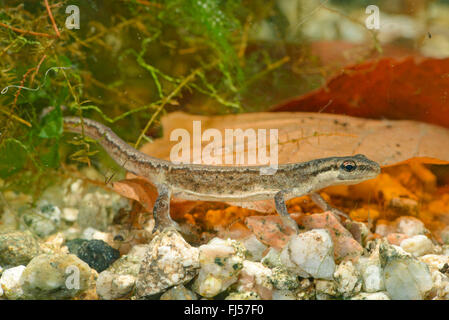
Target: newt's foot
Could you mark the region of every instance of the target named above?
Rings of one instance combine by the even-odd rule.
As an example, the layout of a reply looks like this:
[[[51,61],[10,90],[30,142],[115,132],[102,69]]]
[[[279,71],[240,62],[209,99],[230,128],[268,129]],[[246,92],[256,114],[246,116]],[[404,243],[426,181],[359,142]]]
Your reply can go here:
[[[343,217],[351,221],[353,220],[345,213],[335,208],[330,205],[317,193],[312,193],[309,195],[312,201],[324,211],[329,211],[334,214],[335,217],[340,221],[341,221],[340,217]]]

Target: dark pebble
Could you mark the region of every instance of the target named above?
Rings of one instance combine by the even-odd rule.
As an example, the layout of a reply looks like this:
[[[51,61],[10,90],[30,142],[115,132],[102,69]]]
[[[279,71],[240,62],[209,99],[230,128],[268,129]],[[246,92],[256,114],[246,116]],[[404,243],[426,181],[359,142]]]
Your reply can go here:
[[[105,242],[101,240],[95,240],[76,239],[65,242],[70,252],[75,255],[79,258],[85,262],[92,268],[99,272],[106,270],[110,265],[120,257],[120,254],[118,250],[111,247]]]

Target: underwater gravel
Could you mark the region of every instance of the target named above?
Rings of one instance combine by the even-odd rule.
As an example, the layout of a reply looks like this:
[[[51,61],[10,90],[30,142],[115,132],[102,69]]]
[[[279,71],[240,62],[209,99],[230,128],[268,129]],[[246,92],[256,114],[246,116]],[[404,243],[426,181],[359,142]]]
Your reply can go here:
[[[436,243],[429,235],[422,222],[414,217],[404,216],[387,225],[378,224],[376,231],[383,238],[373,239],[367,226],[354,222],[342,224],[329,213],[310,215],[303,221],[306,226],[299,235],[290,235],[273,247],[254,234],[237,239],[216,237],[199,246],[191,245],[177,231],[169,229],[155,235],[151,234],[152,220],[141,230],[130,230],[112,222],[121,209],[130,209],[126,200],[96,188],[83,186],[79,180],[69,180],[63,187],[48,189],[35,207],[30,206],[29,198],[19,194],[7,194],[12,206],[0,215],[0,299],[149,299],[176,300],[218,299],[235,300],[303,300],[326,299],[370,300],[407,299],[449,299],[449,245]],[[80,215],[86,214],[86,210],[101,217],[91,217],[90,223],[79,224]],[[83,203],[82,199],[98,199],[98,205],[108,208],[94,210],[93,206]],[[268,216],[263,223],[276,223],[277,218]],[[443,231],[442,237],[445,242],[449,238]]]

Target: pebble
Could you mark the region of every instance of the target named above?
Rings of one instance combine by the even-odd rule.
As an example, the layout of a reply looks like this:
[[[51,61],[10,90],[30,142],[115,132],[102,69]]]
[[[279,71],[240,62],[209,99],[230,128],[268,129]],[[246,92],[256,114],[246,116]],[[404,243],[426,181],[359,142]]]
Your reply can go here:
[[[387,293],[385,292],[381,292],[369,293],[363,292],[351,297],[351,300],[391,300]]]
[[[66,244],[69,249],[69,252],[77,256],[98,272],[101,272],[105,270],[115,261],[120,257],[120,252],[110,246],[105,242],[101,240],[93,240],[76,239],[68,241]]]
[[[425,236],[423,235],[415,235],[415,236],[403,240],[400,244],[401,248],[405,250],[406,252],[410,253],[416,257],[422,256],[423,255],[430,254],[433,250],[433,245],[431,240]]]
[[[199,260],[201,268],[193,286],[194,291],[200,295],[209,298],[213,297],[227,289],[233,283],[237,282],[239,274],[243,267],[243,263],[245,256],[246,249],[240,242],[230,239],[226,240],[214,238],[207,244],[199,247]]]
[[[296,300],[296,296],[295,295],[292,291],[286,290],[273,290],[272,296],[272,300]]]
[[[11,268],[4,271],[0,279],[0,289],[2,289],[4,295],[7,299],[14,300],[22,298],[23,292],[21,287],[20,280],[22,274],[26,267],[22,265],[15,267]]]
[[[264,253],[268,247],[260,241],[259,241],[255,235],[252,235],[242,240],[242,242],[249,254],[249,260],[254,261],[260,261],[262,258]]]
[[[375,233],[381,235],[379,236],[385,237],[389,235],[390,233],[394,233],[396,229],[395,228],[395,227],[391,225],[389,221],[383,220],[378,220],[376,226]]]
[[[98,190],[97,191],[88,193],[84,195],[79,205],[79,210],[77,219],[79,226],[83,229],[90,227],[101,231],[105,231],[112,221],[119,209],[128,206],[128,201],[117,194]]]
[[[321,279],[332,279],[335,269],[335,264],[333,256],[333,243],[330,235],[328,231],[324,229],[316,229],[295,235],[289,242],[283,249],[280,256],[281,262],[291,271],[303,278],[310,277]]]
[[[449,257],[445,255],[427,254],[428,255],[420,256],[419,260],[425,263],[431,268],[438,270],[440,270],[444,268],[446,264],[449,266]]]
[[[54,300],[75,298],[92,287],[93,287],[96,274],[87,264],[76,256],[71,254],[42,254],[32,259],[26,267],[21,278],[22,290],[26,299],[49,299]]]
[[[4,233],[0,234],[0,263],[4,268],[17,266],[22,265],[27,265],[32,258],[42,253],[43,253],[38,241],[28,232],[15,231],[10,233]]]
[[[422,235],[428,233],[427,229],[425,227],[423,222],[416,218],[411,216],[401,216],[394,221],[394,225],[396,225],[396,232],[404,234],[408,236]]]
[[[325,280],[315,280],[316,298],[318,300],[327,300],[332,299],[338,295],[336,282],[335,281]]]
[[[362,278],[363,283],[362,290],[368,293],[382,291],[386,290],[385,289],[382,270],[380,261],[378,248],[368,257],[363,257],[359,259],[357,266]]]
[[[433,286],[431,292],[429,292],[428,296],[433,299],[436,300],[436,299],[441,300],[448,300],[449,298],[449,280],[448,276],[434,269],[431,269],[431,273],[433,284]]]
[[[143,298],[157,294],[172,286],[185,283],[193,279],[197,275],[199,266],[199,249],[190,246],[177,231],[170,229],[166,229],[161,233],[154,237],[150,244],[143,260],[141,266],[136,284],[136,294],[137,298]]]
[[[123,255],[117,260],[106,270],[100,273],[96,288],[97,293],[100,298],[108,300],[117,299],[121,298],[131,293],[134,288],[139,272],[141,264],[146,252],[149,248],[149,245],[136,245],[131,248],[127,255]]]
[[[260,296],[255,292],[232,292],[224,299],[227,300],[262,300]]]
[[[249,291],[256,292],[264,300],[268,300],[272,299],[272,294],[273,286],[271,281],[272,270],[264,266],[262,263],[245,260],[243,263],[243,267],[240,273],[239,278],[237,284],[237,291],[242,292]]]
[[[407,239],[409,236],[405,234],[399,233],[389,233],[386,238],[389,243],[398,246],[400,246],[403,240]]]
[[[386,243],[382,243],[379,248],[381,262],[383,267],[384,283],[389,296],[394,300],[420,300],[425,298],[426,293],[432,289],[433,284],[430,272],[428,266],[424,263],[418,260],[398,246],[390,245]]]
[[[349,259],[355,260],[363,253],[363,249],[360,243],[356,241],[350,231],[345,228],[335,216],[332,212],[325,212],[321,214],[305,215],[292,215],[300,225],[304,226],[306,230],[321,229],[326,229],[329,233],[332,239],[333,245],[333,255],[336,262],[339,263],[344,260]]]
[[[442,230],[441,231],[441,238],[444,244],[449,244],[449,226],[447,226]]]
[[[103,232],[93,228],[89,227],[85,229],[84,230],[82,234],[82,238],[88,240],[102,240],[108,243],[111,243],[113,238],[111,234],[109,233]]]
[[[101,299],[106,300],[111,300],[121,298],[125,296],[131,292],[135,285],[136,277],[129,275],[118,275],[106,270],[100,273],[97,280],[96,285],[96,292]]]
[[[261,263],[270,268],[273,268],[278,266],[282,266],[282,264],[280,258],[280,251],[274,248],[270,247],[270,248],[264,257],[262,258]]]
[[[362,287],[362,280],[360,275],[356,268],[350,260],[348,260],[338,265],[334,274],[334,278],[337,285],[337,292],[345,298],[352,296],[360,292]]]
[[[278,266],[271,269],[272,273],[269,277],[270,282],[272,283],[274,288],[282,291],[289,290],[293,290],[299,287],[299,282],[298,277],[294,274],[290,273],[285,267],[281,266]]]
[[[163,294],[161,295],[160,300],[198,300],[198,299],[195,293],[190,290],[186,289],[182,284],[178,285],[171,288]]]
[[[63,208],[61,218],[62,216],[62,219],[68,222],[72,223],[76,221],[77,221],[79,211],[77,208],[65,207],[67,208]]]

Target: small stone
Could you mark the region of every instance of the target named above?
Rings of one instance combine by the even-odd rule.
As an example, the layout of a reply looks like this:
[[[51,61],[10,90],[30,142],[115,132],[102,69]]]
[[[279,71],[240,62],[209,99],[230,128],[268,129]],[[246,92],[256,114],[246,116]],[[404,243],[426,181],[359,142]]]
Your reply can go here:
[[[163,294],[161,295],[160,300],[198,300],[196,294],[193,292],[187,289],[181,284],[182,285],[178,285],[171,288]]]
[[[111,300],[121,298],[125,296],[131,292],[135,285],[136,277],[129,275],[123,275],[115,274],[107,270],[100,273],[97,280],[96,285],[96,291],[98,295],[101,299],[107,300]]]
[[[363,290],[369,293],[381,291],[385,290],[383,275],[379,253],[379,243],[369,257],[361,257],[357,263],[357,267],[362,277],[363,285]]]
[[[22,275],[21,280],[22,288],[25,299],[49,299],[54,300],[75,298],[94,286],[94,278],[97,274],[87,264],[74,255],[70,254],[42,254],[32,259],[27,266]]]
[[[199,250],[189,245],[178,232],[172,229],[167,229],[153,238],[142,262],[136,285],[136,294],[138,298],[143,298],[157,294],[170,287],[188,282],[196,276],[199,266]]]
[[[389,296],[394,300],[417,300],[424,299],[427,292],[431,290],[433,285],[431,275],[428,266],[424,263],[419,261],[399,247],[382,243],[379,249],[381,261],[384,272],[384,283]]]
[[[200,246],[199,251],[200,253],[199,260],[201,268],[197,278],[194,283],[193,288],[197,293],[204,297],[213,297],[227,289],[231,285],[237,281],[240,272],[242,268],[246,250],[240,242],[231,239],[225,240],[214,238],[208,244]]]
[[[449,244],[449,226],[447,226],[442,230],[441,231],[441,238],[444,244]]]
[[[53,221],[46,217],[34,212],[23,214],[22,218],[24,223],[33,233],[42,238],[46,237],[57,231],[58,227]]]
[[[63,219],[68,222],[73,222],[77,221],[79,210],[75,208],[67,207],[62,210],[62,219]]]
[[[49,219],[51,221],[57,226],[59,226],[61,219],[61,210],[56,206],[44,200],[39,205],[39,211],[40,215],[45,217]]]
[[[260,242],[255,235],[251,235],[250,237],[245,238],[242,242],[249,254],[249,260],[254,261],[259,261],[262,259],[263,255],[267,248],[268,247],[261,242]]]
[[[121,208],[128,206],[128,201],[117,194],[98,190],[96,191],[85,194],[79,205],[79,211],[77,220],[80,227],[84,229],[90,227],[104,232],[111,223],[114,217]]]
[[[296,297],[294,293],[288,290],[274,290],[272,294],[272,300],[296,300]]]
[[[69,252],[78,256],[82,260],[87,263],[92,268],[99,272],[106,270],[110,265],[120,257],[120,254],[118,250],[111,247],[105,242],[101,240],[90,240],[76,239],[67,242],[67,247],[69,248]]]
[[[22,274],[26,267],[22,265],[8,269],[6,269],[2,274],[0,281],[0,287],[3,291],[4,296],[8,299],[13,300],[19,299],[22,297],[23,293],[21,286],[20,281]]]
[[[27,265],[32,258],[42,253],[43,253],[38,241],[28,232],[23,232],[15,231],[17,232],[5,233],[0,234],[0,264],[5,268],[9,266]]]
[[[399,233],[389,233],[386,238],[389,243],[393,245],[400,246],[403,240],[404,240],[410,237],[409,236],[405,234]]]
[[[107,243],[111,243],[113,238],[111,234],[109,233],[103,232],[90,227],[88,228],[87,228],[83,231],[82,238],[88,240],[101,240]]]
[[[378,220],[376,226],[375,233],[380,235],[380,236],[384,237],[388,236],[391,233],[395,233],[395,229],[397,229],[392,225],[391,225],[389,221],[383,220]]]
[[[280,258],[280,251],[276,249],[271,247],[265,256],[262,258],[261,263],[270,268],[273,268],[278,266],[282,266],[282,264]]]
[[[148,245],[135,245],[130,250],[127,255],[123,255],[110,266],[108,270],[114,273],[122,275],[131,275],[137,277],[139,273],[141,266],[143,260],[147,251],[149,250],[150,246]]]
[[[285,290],[293,290],[299,287],[299,282],[298,277],[294,274],[288,271],[285,267],[281,266],[277,266],[272,269],[272,273],[269,277],[270,282],[271,282],[276,289],[284,291]]]
[[[397,233],[401,233],[406,235],[409,236],[422,235],[428,233],[427,229],[425,227],[423,222],[416,218],[411,216],[401,216],[394,221],[395,226],[396,224]]]
[[[350,260],[348,260],[338,265],[336,270],[334,274],[334,278],[337,285],[337,289],[338,293],[342,295],[345,298],[349,297],[358,293],[361,289],[362,285],[362,281],[359,273]]]
[[[134,289],[141,265],[146,252],[149,248],[149,245],[136,245],[131,248],[127,255],[123,255],[117,260],[106,270],[100,273],[97,282],[97,293],[100,298],[108,300],[121,298],[129,294]],[[85,241],[87,240],[81,239],[81,240]]]
[[[433,284],[432,290],[428,293],[428,297],[435,300],[437,299],[440,300],[448,300],[449,298],[449,280],[448,276],[435,269],[431,268],[431,273]]]
[[[296,299],[299,300],[315,300],[316,298],[316,292],[315,283],[313,282],[308,279],[303,279],[299,282],[299,286],[297,290],[295,290],[296,292]],[[320,280],[315,280],[318,281]]]
[[[428,255],[420,256],[419,260],[425,263],[430,267],[428,268],[432,268],[436,270],[444,270],[444,268],[449,268],[449,257],[444,255],[426,254]],[[448,265],[448,267],[445,267],[445,265]]]
[[[264,300],[269,300],[272,298],[272,294],[273,286],[269,278],[272,276],[272,270],[264,266],[262,263],[245,260],[243,263],[243,267],[240,273],[238,282],[237,283],[237,291],[241,292],[248,291],[256,292]]]
[[[380,292],[370,293],[362,292],[352,297],[351,300],[391,300],[389,296],[384,292]]]
[[[257,293],[253,292],[232,292],[234,293],[230,293],[225,299],[226,300],[262,300],[260,296]]]
[[[417,235],[410,238],[403,240],[400,244],[401,248],[417,257],[427,254],[431,253],[433,249],[433,245],[431,240],[425,236],[423,235]]]
[[[347,230],[340,222],[332,212],[325,212],[321,214],[305,215],[298,215],[292,214],[292,217],[296,220],[299,225],[304,226],[305,230],[322,229],[326,229],[329,233],[332,239],[333,247],[333,255],[336,262],[339,263],[344,260],[348,259],[355,260],[363,253],[363,249],[360,243],[356,241],[350,231]]]
[[[297,235],[291,238],[288,244],[282,250],[280,258],[282,263],[291,271],[302,277],[310,277],[331,280],[335,269],[335,263],[333,257],[333,245],[332,240],[328,231],[324,229],[315,229]]]
[[[338,295],[337,289],[337,285],[335,281],[325,280],[315,280],[316,295],[316,299],[319,300],[327,300],[332,299]]]

